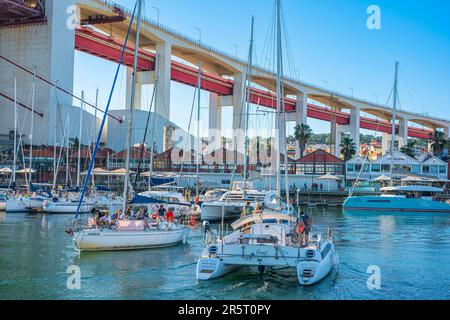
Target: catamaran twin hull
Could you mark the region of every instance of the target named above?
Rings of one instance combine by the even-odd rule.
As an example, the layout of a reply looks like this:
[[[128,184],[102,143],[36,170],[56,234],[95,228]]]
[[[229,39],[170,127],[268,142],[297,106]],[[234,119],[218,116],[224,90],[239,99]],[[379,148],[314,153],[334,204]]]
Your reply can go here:
[[[443,202],[420,198],[411,198],[391,196],[356,196],[347,198],[343,205],[344,211],[373,212],[400,212],[423,213],[450,213],[450,204]]]
[[[312,246],[305,248],[288,247],[286,246],[281,247],[258,245],[251,245],[247,244],[243,245],[236,244],[223,246],[220,244],[208,246],[204,251],[202,256],[198,261],[196,275],[198,280],[208,280],[221,277],[243,266],[262,267],[272,268],[273,267],[291,267],[296,269],[298,281],[302,285],[309,286],[320,281],[328,275],[337,262],[337,258],[332,241],[327,240],[322,243],[320,249]]]
[[[79,232],[74,232],[73,237],[75,245],[79,251],[104,251],[127,250],[133,250],[166,247],[176,245],[184,241],[189,229],[184,227],[178,227],[174,230],[160,230],[138,231],[119,231],[108,229],[86,229]]]

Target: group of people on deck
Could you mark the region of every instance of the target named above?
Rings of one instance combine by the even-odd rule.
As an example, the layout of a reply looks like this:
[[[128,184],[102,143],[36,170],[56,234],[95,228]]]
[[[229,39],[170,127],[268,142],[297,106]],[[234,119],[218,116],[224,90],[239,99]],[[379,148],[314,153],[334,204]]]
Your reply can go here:
[[[147,223],[154,222],[158,223],[162,221],[171,222],[176,222],[173,210],[167,210],[162,204],[158,207],[156,207],[155,212],[151,214],[142,207],[138,210],[134,211],[130,205],[125,212],[121,209],[118,210],[111,215],[107,212],[97,211],[95,219],[91,224],[93,226],[111,226],[116,225],[116,221],[139,220],[143,220]]]

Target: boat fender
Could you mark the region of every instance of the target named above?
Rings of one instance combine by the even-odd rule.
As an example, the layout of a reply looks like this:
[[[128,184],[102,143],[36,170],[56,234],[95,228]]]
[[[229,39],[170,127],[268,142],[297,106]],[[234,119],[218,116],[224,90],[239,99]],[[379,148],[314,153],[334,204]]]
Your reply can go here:
[[[196,223],[195,217],[191,216],[189,221],[189,225],[190,227],[194,227]]]

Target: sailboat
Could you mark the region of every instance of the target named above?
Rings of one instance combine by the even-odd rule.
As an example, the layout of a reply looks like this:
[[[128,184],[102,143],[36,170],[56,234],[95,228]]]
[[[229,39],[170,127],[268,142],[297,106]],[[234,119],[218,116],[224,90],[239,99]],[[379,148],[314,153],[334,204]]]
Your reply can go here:
[[[265,208],[258,207],[252,214],[243,216],[232,224],[233,232],[225,236],[223,232],[223,222],[221,229],[221,234],[215,237],[210,232],[210,228],[205,228],[206,235],[205,240],[206,245],[197,263],[196,276],[198,280],[208,280],[221,277],[244,266],[250,267],[260,273],[273,269],[284,268],[289,268],[296,271],[299,285],[312,285],[318,282],[328,275],[337,261],[337,256],[335,252],[331,231],[328,232],[327,238],[323,239],[321,235],[313,235],[312,239],[304,244],[301,236],[300,219],[292,208],[282,206],[281,195],[281,181],[280,166],[277,164],[277,191],[274,195],[272,206]],[[277,66],[277,122],[279,126],[282,103],[281,99],[282,95],[281,42],[281,5],[280,0],[276,0],[277,24],[277,55],[278,61]],[[252,19],[252,40],[253,42],[253,17]],[[278,154],[277,163],[280,159],[280,151]]]
[[[14,147],[13,180],[14,185],[16,181],[16,173],[20,173],[24,174],[27,185],[27,195],[16,195],[7,199],[6,202],[6,212],[13,213],[35,212],[42,210],[42,202],[52,196],[47,193],[35,192],[32,194],[31,190],[32,186],[32,175],[36,172],[32,169],[33,159],[33,143],[34,123],[36,76],[36,68],[34,68],[32,82],[32,99],[30,135],[29,160],[29,167],[16,172],[17,154],[17,122],[18,124],[17,115],[17,80],[14,81],[15,94],[14,101]],[[19,144],[23,147],[23,142],[21,137]]]
[[[130,220],[116,220],[107,225],[99,225],[91,219],[88,226],[77,226],[67,231],[73,238],[76,248],[80,251],[134,250],[139,249],[173,246],[184,241],[188,234],[190,229],[182,224],[175,221],[163,221],[156,216],[156,219]],[[126,170],[124,188],[124,195],[123,212],[127,210],[128,190],[130,171],[129,150],[131,145],[133,113],[135,102],[135,97],[138,53],[142,8],[142,4],[143,0],[137,0],[122,51],[120,61],[116,73],[118,73],[133,22],[137,5],[138,12],[137,16],[136,39],[133,72],[133,82],[131,98],[131,115],[128,121]],[[97,140],[93,155],[78,206],[77,217],[82,203],[84,194],[94,162],[96,152],[98,148],[99,142],[104,125],[114,88],[113,86]]]
[[[443,188],[436,188],[429,186],[418,185],[400,186],[394,186],[392,173],[394,156],[395,154],[396,114],[398,90],[398,73],[399,63],[396,61],[395,68],[392,127],[390,154],[391,166],[390,185],[379,190],[383,193],[377,196],[356,196],[350,195],[343,204],[344,212],[358,212],[362,213],[373,212],[378,212],[385,213],[389,212],[396,213],[400,212],[419,213],[450,213],[450,203],[437,200],[435,196],[444,192]]]

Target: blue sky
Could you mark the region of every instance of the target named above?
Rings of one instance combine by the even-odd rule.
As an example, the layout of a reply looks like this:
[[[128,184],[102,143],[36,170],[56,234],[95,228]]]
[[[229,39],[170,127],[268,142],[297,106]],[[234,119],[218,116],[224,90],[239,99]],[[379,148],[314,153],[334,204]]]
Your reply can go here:
[[[420,113],[426,112],[450,119],[450,25],[447,20],[450,9],[450,1],[444,0],[425,1],[389,0],[283,0],[284,13],[295,65],[302,80],[348,94],[353,91],[356,97],[386,103],[393,81],[395,60],[400,62],[399,89],[401,108]],[[251,15],[255,16],[255,33],[256,57],[261,63],[264,42],[270,27],[274,2],[270,0],[209,0],[145,0],[145,15],[156,20],[156,6],[159,10],[161,23],[193,37],[198,38],[196,27],[202,29],[202,41],[235,55],[235,48],[233,44],[237,44],[239,57],[246,59],[249,44]],[[81,53],[76,53],[75,92],[85,91],[89,100],[94,100],[95,88],[99,88],[101,105],[105,105],[115,70],[115,64]],[[186,129],[193,96],[194,88],[172,83],[171,120]],[[366,27],[367,7],[374,4],[381,8],[382,30],[370,30]],[[125,104],[125,74],[122,70],[112,107],[117,108]],[[310,123],[315,132],[329,132],[329,124],[311,119]],[[223,116],[223,128],[231,127],[231,108],[225,108]],[[202,118],[207,124],[207,93],[202,93]],[[254,116],[250,123],[256,128],[269,120]],[[132,9],[135,0],[116,0],[121,4]],[[151,87],[143,89],[144,104],[148,104],[146,96],[151,96]],[[285,62],[285,70],[295,68]]]

